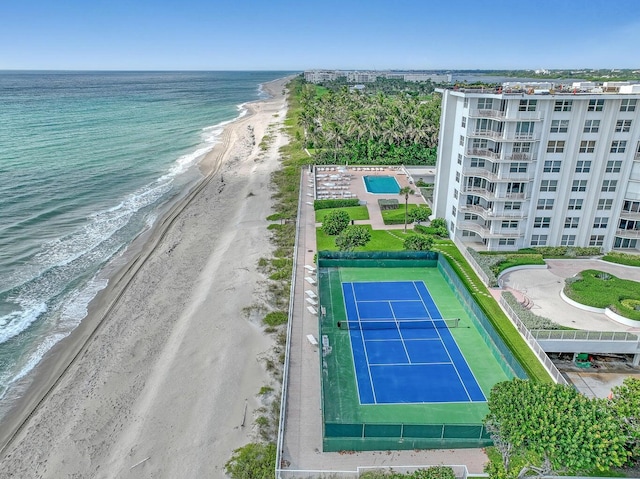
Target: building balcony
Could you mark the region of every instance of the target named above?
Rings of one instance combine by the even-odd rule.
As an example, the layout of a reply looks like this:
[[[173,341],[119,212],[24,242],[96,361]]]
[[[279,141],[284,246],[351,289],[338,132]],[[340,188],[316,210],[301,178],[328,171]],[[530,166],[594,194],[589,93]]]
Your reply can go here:
[[[457,230],[463,230],[472,231],[484,239],[499,238],[520,238],[524,236],[524,232],[512,229],[498,229],[494,231],[490,228],[471,221],[462,221],[457,224]]]
[[[463,175],[466,177],[477,177],[489,180],[489,181],[496,182],[505,181],[503,182],[512,181],[527,182],[533,180],[533,170],[531,173],[525,172],[510,172],[508,171],[495,173],[485,168],[473,167],[463,169]]]
[[[470,138],[485,138],[493,140],[508,141],[531,141],[529,142],[539,141],[539,135],[533,132],[527,133],[508,131],[497,131],[489,129],[474,129],[469,131],[467,136]]]
[[[467,213],[475,214],[485,220],[517,219],[523,219],[527,216],[523,210],[495,211],[492,209],[488,209],[478,205],[466,205],[460,207],[459,211],[464,214]]]
[[[537,161],[537,157],[531,153],[522,153],[518,152],[516,153],[512,153],[507,155],[503,155],[503,160],[507,162],[532,162]]]
[[[615,234],[617,237],[628,238],[640,238],[640,230],[626,229],[617,229]]]
[[[500,153],[496,153],[496,152],[490,149],[469,148],[466,153],[467,156],[472,156],[477,158],[481,158],[493,160],[500,160]]]
[[[502,200],[525,200],[530,196],[526,193],[504,192],[497,193],[488,189],[479,187],[469,187],[467,186],[462,188],[462,194],[469,194],[483,198],[489,201]]]
[[[474,118],[487,118],[502,119],[506,117],[506,112],[504,111],[493,109],[469,109],[469,117]]]
[[[620,212],[620,218],[623,219],[640,221],[640,212],[637,212],[625,211],[624,210]]]

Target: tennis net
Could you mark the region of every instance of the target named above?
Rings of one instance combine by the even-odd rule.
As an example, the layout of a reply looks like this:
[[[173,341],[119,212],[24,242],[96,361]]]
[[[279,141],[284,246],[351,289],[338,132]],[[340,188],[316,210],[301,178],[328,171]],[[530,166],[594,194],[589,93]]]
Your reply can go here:
[[[412,320],[380,320],[358,321],[339,321],[337,327],[343,330],[373,330],[396,329],[402,330],[405,329],[434,329],[457,328],[459,324],[459,318],[444,318],[446,319]]]

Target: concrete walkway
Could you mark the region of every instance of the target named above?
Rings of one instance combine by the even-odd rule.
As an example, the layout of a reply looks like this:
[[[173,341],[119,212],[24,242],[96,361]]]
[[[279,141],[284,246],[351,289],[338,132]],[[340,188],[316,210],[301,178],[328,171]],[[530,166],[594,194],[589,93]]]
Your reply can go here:
[[[298,243],[298,249],[292,325],[290,343],[289,372],[281,469],[289,471],[344,471],[338,477],[356,477],[348,472],[363,466],[389,466],[466,465],[470,473],[482,473],[487,459],[483,449],[383,451],[338,453],[322,453],[322,419],[320,389],[320,367],[318,346],[311,343],[306,335],[312,335],[315,340],[321,343],[318,333],[318,316],[309,310],[305,291],[310,290],[317,294],[317,287],[304,278],[313,277],[304,265],[312,266],[316,250],[313,202],[307,194],[313,191],[312,175],[305,170],[302,185],[302,199]],[[318,474],[292,473],[297,477],[308,477]]]
[[[563,300],[560,295],[565,283],[565,279],[574,276],[581,271],[588,269],[595,269],[607,272],[619,278],[640,281],[640,269],[598,260],[586,259],[574,260],[546,260],[548,269],[522,269],[505,274],[502,278],[505,289],[514,293],[519,299],[525,296],[533,303],[531,311],[540,316],[546,317],[561,325],[573,328],[596,331],[617,331],[640,332],[640,328],[633,328],[616,322],[610,319],[603,314],[588,312],[570,305]],[[499,297],[503,290],[495,289],[491,293]]]

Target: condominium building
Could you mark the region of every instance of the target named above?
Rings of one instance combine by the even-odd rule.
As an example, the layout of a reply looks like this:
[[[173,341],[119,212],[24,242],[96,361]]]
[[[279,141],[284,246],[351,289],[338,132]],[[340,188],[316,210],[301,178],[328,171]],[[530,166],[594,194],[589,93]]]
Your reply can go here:
[[[640,251],[640,85],[572,85],[563,90],[533,85],[512,85],[490,90],[438,90],[443,94],[435,193],[433,201],[434,215],[447,219],[450,235],[475,248],[489,250],[511,250],[532,246],[596,246],[605,251],[614,250]]]

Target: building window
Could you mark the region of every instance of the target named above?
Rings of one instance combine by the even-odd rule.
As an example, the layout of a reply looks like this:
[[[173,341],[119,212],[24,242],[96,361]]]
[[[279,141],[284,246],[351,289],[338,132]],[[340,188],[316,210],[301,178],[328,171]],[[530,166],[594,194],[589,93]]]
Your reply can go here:
[[[464,218],[465,221],[474,221],[478,219],[478,215],[473,214],[469,213],[465,213]]]
[[[608,222],[609,217],[595,217],[594,220],[593,228],[598,228],[602,229],[603,228],[607,228]]]
[[[608,160],[606,166],[605,172],[610,173],[619,173],[621,170],[622,160]]]
[[[603,246],[604,242],[604,235],[591,235],[590,238],[589,242],[589,246]]]
[[[455,229],[455,223],[452,221],[451,220],[449,227],[451,233],[453,233]]]
[[[537,101],[537,100],[532,99],[529,99],[525,100],[520,100],[519,105],[518,111],[522,112],[529,111],[536,111]]]
[[[582,192],[586,191],[587,184],[587,180],[573,180],[572,185],[571,191],[574,192]]]
[[[529,153],[531,150],[531,143],[529,142],[514,142],[512,150],[515,153]]]
[[[533,235],[531,236],[531,240],[530,242],[531,246],[546,246],[547,244],[548,235]]]
[[[573,229],[578,228],[579,221],[579,217],[566,217],[565,220],[564,224],[564,228],[571,228]]]
[[[586,111],[603,111],[604,101],[604,99],[591,99],[590,101],[589,99],[588,110]]]
[[[462,154],[458,154],[457,164],[458,163],[460,166],[462,163]]]
[[[508,201],[504,203],[504,210],[521,210],[521,203],[519,202],[512,202]]]
[[[600,120],[586,120],[585,123],[583,131],[585,133],[598,133],[600,124]]]
[[[485,166],[485,160],[483,159],[475,158],[471,158],[470,166],[473,168],[484,168]]]
[[[456,172],[455,179],[455,181],[459,183],[460,181],[460,172]]]
[[[509,182],[511,183],[507,183],[507,193],[510,194],[517,194],[524,193],[526,184],[525,183],[517,182]]]
[[[582,208],[583,203],[583,199],[577,199],[573,198],[575,199],[569,199],[567,210],[581,210]]]
[[[553,133],[567,133],[568,130],[569,120],[553,120],[552,119],[550,132]]]
[[[615,237],[614,244],[614,248],[621,249],[635,249],[637,245],[637,239],[635,239]]]
[[[557,189],[557,180],[542,180],[541,182],[540,191],[543,192],[555,192]]]
[[[456,207],[454,206],[452,206],[452,216],[455,217],[457,212]]]
[[[611,210],[612,208],[613,203],[613,199],[599,199],[597,207],[597,210]]]
[[[534,228],[549,228],[551,219],[550,217],[535,217],[534,220]]]
[[[603,180],[601,190],[603,192],[615,192],[616,190],[617,184],[617,180]]]
[[[630,132],[630,131],[632,120],[617,120],[615,130],[615,132],[621,133],[619,132]]]
[[[553,160],[545,160],[544,163],[543,172],[560,172],[561,166],[561,161]]]
[[[529,138],[533,135],[534,127],[534,122],[516,122],[516,138]]]
[[[456,189],[454,189],[454,194],[453,192],[454,199],[458,199],[459,191]]]
[[[477,103],[477,107],[479,110],[486,109],[492,109],[493,107],[493,99],[489,98],[479,98]]]
[[[504,220],[503,222],[502,220],[501,226],[502,228],[515,229],[518,227],[518,221]]]
[[[461,127],[464,128],[466,127],[466,119],[467,121],[466,117],[463,116],[462,119],[461,123]]]
[[[576,164],[575,172],[578,173],[589,173],[590,171],[591,164],[591,160],[578,160]]]
[[[509,172],[512,173],[526,173],[527,171],[527,163],[519,163],[515,162],[517,163],[510,163],[510,167]]]
[[[623,99],[621,103],[620,111],[622,112],[626,112],[627,111],[631,112],[635,111],[637,100],[635,99]]]
[[[624,153],[626,149],[627,140],[613,140],[611,144],[610,154],[611,153]]]
[[[548,142],[547,149],[547,153],[563,153],[564,151],[565,141],[562,140],[556,141],[553,140]]]
[[[514,246],[515,244],[515,239],[513,238],[500,238],[498,242],[500,246]]]
[[[465,97],[464,100],[463,107],[466,108],[468,107],[469,103],[469,98]]]
[[[597,143],[593,140],[588,140],[590,141],[581,141],[579,149],[579,153],[593,153],[595,149],[595,143]]]
[[[553,208],[554,203],[554,199],[538,199],[537,205],[537,209],[540,210],[552,210]]]
[[[576,235],[562,235],[561,242],[561,246],[574,246],[575,244]]]
[[[465,142],[465,137],[462,135],[460,135],[460,146],[464,146]]]
[[[554,107],[554,111],[571,111],[572,107],[572,100],[556,100],[555,103]]]

